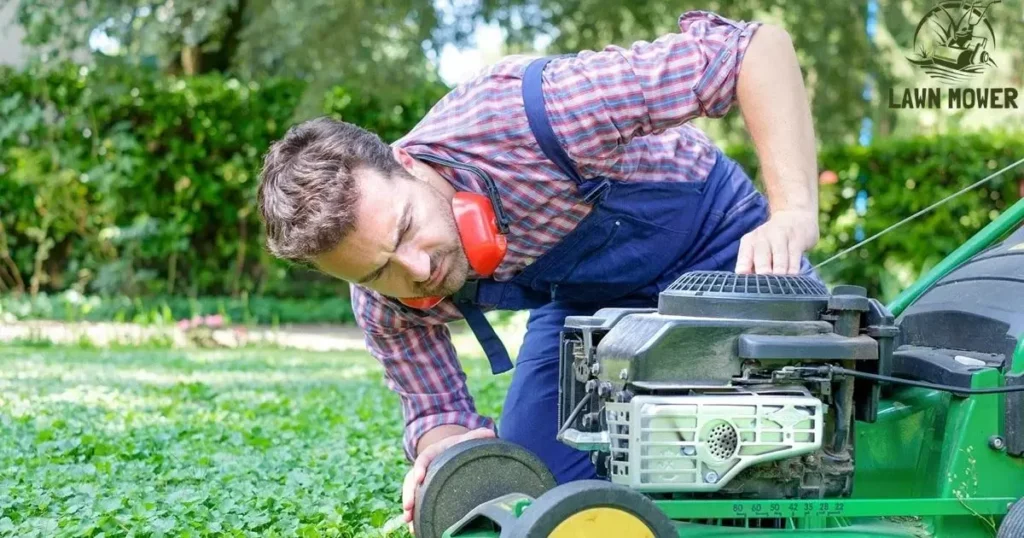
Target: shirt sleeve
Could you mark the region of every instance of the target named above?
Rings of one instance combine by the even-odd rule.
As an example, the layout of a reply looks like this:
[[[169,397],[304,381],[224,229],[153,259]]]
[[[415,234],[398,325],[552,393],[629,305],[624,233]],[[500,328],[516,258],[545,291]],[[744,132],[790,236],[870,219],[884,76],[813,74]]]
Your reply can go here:
[[[678,20],[679,32],[665,35],[652,42],[638,41],[628,48],[609,46],[600,51],[584,51],[578,54],[554,59],[545,69],[543,76],[545,104],[554,131],[568,155],[581,166],[606,167],[621,155],[622,147],[635,137],[660,133],[699,117],[722,117],[729,111],[735,100],[741,63],[750,40],[760,24],[734,21],[710,12],[692,11],[681,15]]]
[[[447,312],[445,302],[438,306],[439,312],[419,314],[405,314],[377,293],[350,283],[353,311],[358,325],[363,330],[366,348],[383,366],[388,387],[399,395],[405,423],[403,442],[405,452],[410,461],[415,459],[417,443],[424,433],[438,426],[452,424],[473,429],[483,427],[494,429],[494,420],[478,414],[466,382],[466,376],[458,360],[444,316],[452,316],[453,307]]]

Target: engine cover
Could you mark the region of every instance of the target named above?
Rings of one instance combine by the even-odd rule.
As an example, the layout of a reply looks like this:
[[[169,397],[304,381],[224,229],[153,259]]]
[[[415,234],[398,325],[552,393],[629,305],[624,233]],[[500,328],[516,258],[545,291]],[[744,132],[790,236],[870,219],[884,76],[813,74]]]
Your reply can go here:
[[[879,393],[874,386],[859,387],[851,378],[833,379],[817,367],[829,363],[876,373],[888,372],[896,328],[885,307],[856,286],[836,286],[831,292],[815,280],[794,276],[739,275],[731,273],[702,271],[684,274],[660,295],[657,309],[601,309],[592,316],[567,317],[562,334],[559,412],[561,441],[591,453],[600,473],[641,491],[714,495],[816,498],[849,494],[852,486],[853,463],[852,432],[854,419],[874,421]]]
[[[712,396],[637,396],[627,403],[606,403],[606,416],[611,442],[611,475],[613,480],[645,492],[700,491],[716,492],[747,468],[759,463],[811,453],[821,448],[824,424],[822,401],[811,396],[737,395]]]

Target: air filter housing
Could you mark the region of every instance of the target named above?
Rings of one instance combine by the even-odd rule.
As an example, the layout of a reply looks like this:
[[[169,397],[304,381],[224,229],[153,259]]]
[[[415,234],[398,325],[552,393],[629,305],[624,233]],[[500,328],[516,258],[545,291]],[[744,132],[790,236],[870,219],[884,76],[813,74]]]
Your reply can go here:
[[[696,271],[684,274],[659,295],[658,313],[666,315],[712,318],[789,321],[814,320],[828,307],[829,291],[822,283],[810,278],[791,275],[780,275],[737,274],[717,271]]]

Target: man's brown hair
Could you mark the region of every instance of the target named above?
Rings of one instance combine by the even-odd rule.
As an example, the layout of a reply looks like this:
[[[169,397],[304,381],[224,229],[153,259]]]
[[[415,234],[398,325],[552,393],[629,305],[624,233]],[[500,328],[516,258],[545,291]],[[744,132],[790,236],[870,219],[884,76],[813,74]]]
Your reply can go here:
[[[298,262],[307,262],[312,257],[332,249],[354,228],[359,192],[353,172],[362,169],[374,169],[386,177],[401,169],[389,146],[375,134],[352,124],[324,117],[307,121],[290,129],[283,138],[272,145],[265,156],[258,189],[258,208],[267,230],[267,249],[275,257]]]

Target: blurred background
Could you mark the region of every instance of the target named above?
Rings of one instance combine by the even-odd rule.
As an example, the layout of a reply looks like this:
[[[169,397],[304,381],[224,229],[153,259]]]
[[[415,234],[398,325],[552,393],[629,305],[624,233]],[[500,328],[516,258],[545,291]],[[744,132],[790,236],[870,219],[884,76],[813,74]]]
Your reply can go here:
[[[554,0],[383,0],[308,0],[300,3],[275,0],[0,0],[0,304],[8,316],[97,319],[178,318],[220,312],[239,322],[350,322],[346,287],[273,260],[265,254],[254,205],[259,161],[267,146],[295,122],[324,113],[365,126],[391,142],[411,128],[446,91],[505,54],[561,53],[650,39],[677,30],[677,16],[688,9],[712,10],[731,18],[779,23],[791,33],[804,69],[820,143],[822,240],[812,257],[818,262],[1024,155],[1021,109],[890,109],[890,91],[901,103],[903,89],[941,86],[909,61],[919,23],[937,4],[931,0],[736,0],[732,1]],[[1024,172],[1015,171],[823,268],[829,282],[858,283],[886,301],[1022,195]],[[971,87],[1024,87],[1024,5],[1018,0],[966,3],[986,6],[993,42],[987,49],[996,65],[970,81]],[[697,122],[755,175],[758,163],[737,110],[723,120]]]

